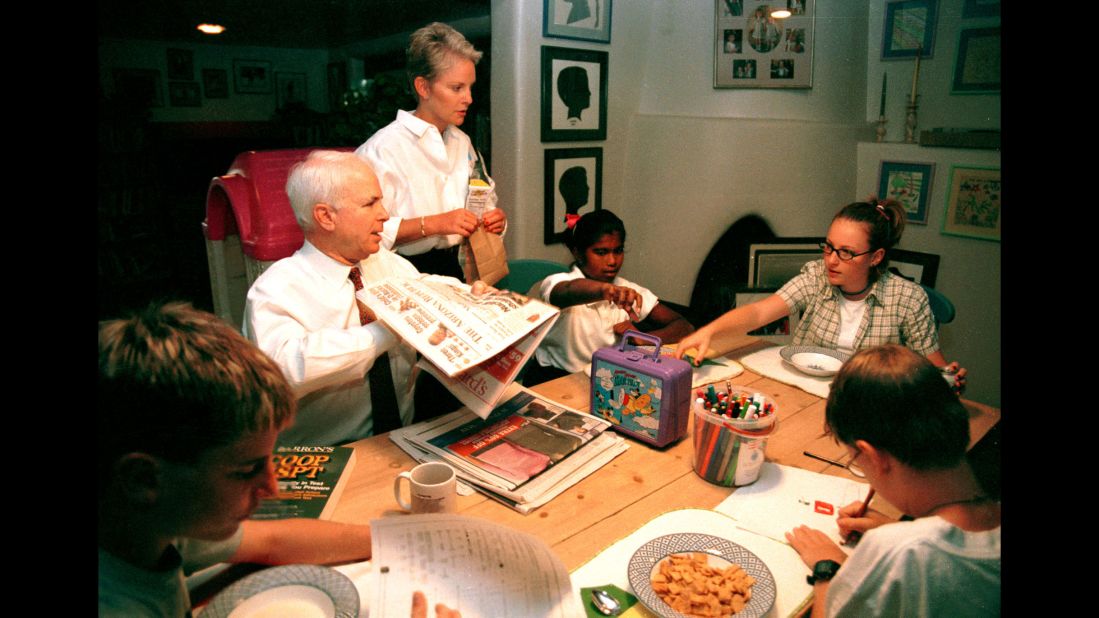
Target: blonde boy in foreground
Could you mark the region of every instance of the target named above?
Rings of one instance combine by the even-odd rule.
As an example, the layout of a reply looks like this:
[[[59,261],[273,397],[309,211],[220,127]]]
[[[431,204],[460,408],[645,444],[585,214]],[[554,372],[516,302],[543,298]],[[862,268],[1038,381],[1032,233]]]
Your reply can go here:
[[[99,328],[98,429],[98,490],[99,616],[191,616],[191,606],[184,575],[218,562],[289,563],[332,563],[369,559],[371,552],[370,526],[301,519],[256,522],[247,519],[263,498],[273,495],[276,489],[271,457],[276,436],[293,419],[296,401],[278,366],[218,317],[179,303],[149,309],[128,319],[106,322]],[[417,593],[412,616],[426,616],[426,600]],[[451,615],[446,607],[439,605],[438,616]]]

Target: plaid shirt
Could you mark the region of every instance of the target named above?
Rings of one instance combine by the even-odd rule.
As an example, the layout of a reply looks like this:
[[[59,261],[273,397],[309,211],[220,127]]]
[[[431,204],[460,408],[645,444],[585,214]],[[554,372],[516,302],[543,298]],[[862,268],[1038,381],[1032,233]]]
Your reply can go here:
[[[875,282],[866,298],[867,307],[854,339],[854,349],[868,348],[888,343],[899,343],[925,356],[939,350],[937,332],[926,293],[920,285],[886,272]],[[802,314],[793,337],[793,345],[811,345],[836,349],[840,330],[840,291],[828,283],[822,258],[806,264],[798,275],[785,284],[777,293],[787,305],[792,315]]]

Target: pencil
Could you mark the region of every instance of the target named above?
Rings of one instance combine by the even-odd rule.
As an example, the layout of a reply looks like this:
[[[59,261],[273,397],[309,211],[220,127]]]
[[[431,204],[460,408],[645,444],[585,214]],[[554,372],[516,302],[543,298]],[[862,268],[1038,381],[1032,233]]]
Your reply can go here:
[[[846,465],[838,461],[826,458],[822,456],[812,453],[808,451],[803,451],[803,455],[843,468],[847,466]]]
[[[871,487],[867,495],[860,508],[854,516],[856,518],[860,518],[864,517],[868,509],[869,504],[875,493],[875,489]],[[845,544],[851,544],[858,541],[861,537],[861,533],[857,531],[851,531],[847,536],[845,540]]]

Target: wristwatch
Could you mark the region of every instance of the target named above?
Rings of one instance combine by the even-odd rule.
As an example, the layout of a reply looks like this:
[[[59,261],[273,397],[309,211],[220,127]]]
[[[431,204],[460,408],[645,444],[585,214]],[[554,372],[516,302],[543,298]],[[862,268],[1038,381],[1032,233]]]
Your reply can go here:
[[[836,561],[825,559],[817,562],[814,566],[812,574],[806,577],[808,584],[813,585],[820,580],[822,582],[831,580],[837,573],[841,565]]]

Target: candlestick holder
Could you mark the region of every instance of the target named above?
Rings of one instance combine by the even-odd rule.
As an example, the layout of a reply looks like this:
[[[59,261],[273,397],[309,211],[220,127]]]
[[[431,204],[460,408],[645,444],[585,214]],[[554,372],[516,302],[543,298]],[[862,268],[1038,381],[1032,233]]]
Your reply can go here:
[[[878,120],[878,124],[876,130],[876,142],[883,142],[886,134],[886,130],[885,126],[887,121],[886,116],[881,115]]]
[[[917,143],[916,136],[918,95],[910,100],[906,107],[905,138],[905,143],[913,144]]]

